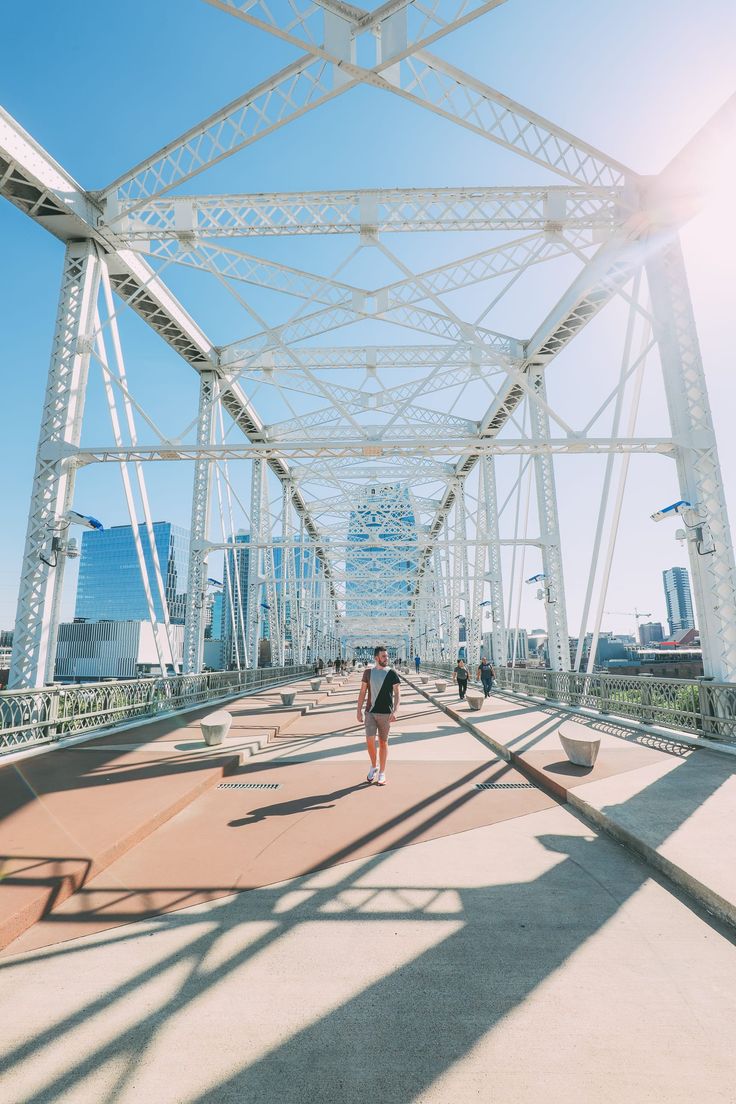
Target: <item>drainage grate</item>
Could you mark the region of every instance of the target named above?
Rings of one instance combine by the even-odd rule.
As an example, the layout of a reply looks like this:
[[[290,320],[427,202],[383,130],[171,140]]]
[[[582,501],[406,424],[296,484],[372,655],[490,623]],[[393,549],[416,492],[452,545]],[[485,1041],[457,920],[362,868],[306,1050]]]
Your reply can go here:
[[[531,783],[476,783],[474,788],[481,790],[508,789],[533,789],[536,787]]]
[[[281,784],[265,782],[257,783],[248,783],[226,782],[217,784],[218,789],[254,790],[274,790],[280,788]]]

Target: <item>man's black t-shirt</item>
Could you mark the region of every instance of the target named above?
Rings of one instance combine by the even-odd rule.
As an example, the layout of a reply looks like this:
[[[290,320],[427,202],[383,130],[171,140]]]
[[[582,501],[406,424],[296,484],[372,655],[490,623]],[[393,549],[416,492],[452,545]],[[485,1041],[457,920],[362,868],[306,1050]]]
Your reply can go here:
[[[365,670],[361,681],[368,687],[368,699],[367,712],[390,715],[393,711],[393,687],[400,682],[400,678],[391,667],[385,668],[376,667]]]

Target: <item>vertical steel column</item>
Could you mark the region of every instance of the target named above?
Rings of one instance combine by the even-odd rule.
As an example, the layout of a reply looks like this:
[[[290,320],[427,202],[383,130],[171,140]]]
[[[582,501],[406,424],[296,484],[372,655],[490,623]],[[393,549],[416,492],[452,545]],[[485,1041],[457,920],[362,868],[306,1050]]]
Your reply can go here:
[[[262,525],[263,479],[263,460],[253,459],[252,464],[251,498],[250,513],[250,545],[248,563],[248,576],[247,599],[245,614],[247,630],[248,660],[251,667],[257,668],[259,664],[259,655],[261,574],[260,569],[261,557],[260,552]]]
[[[467,514],[465,494],[465,481],[463,480],[458,501],[459,511],[456,547],[460,552],[459,579],[460,584],[458,610],[458,653],[460,649],[459,637],[460,633],[460,621],[464,620],[465,630],[465,645],[466,659],[469,653],[469,632],[472,628],[472,612],[470,604],[471,597],[470,586],[470,573],[467,538]],[[463,613],[459,613],[462,606]]]
[[[280,588],[277,583],[277,592],[280,596],[279,607],[278,629],[282,642],[284,661],[286,663],[287,647],[287,612],[289,616],[289,633],[291,645],[291,664],[295,662],[294,657],[295,651],[292,625],[294,616],[294,607],[291,583],[294,552],[293,543],[293,532],[291,522],[291,504],[289,484],[285,482],[282,487],[282,520],[281,524],[282,542],[282,551],[280,577]]]
[[[736,572],[722,479],[700,349],[679,238],[675,239],[651,257],[647,264],[647,272],[672,433],[677,442],[676,459],[681,498],[693,505],[683,518],[688,528],[688,550],[703,656],[704,673],[720,681],[736,681]]]
[[[310,541],[308,562],[305,566],[307,572],[304,589],[306,608],[307,612],[305,620],[305,658],[307,654],[313,664],[317,657],[316,624],[316,608],[315,604],[316,584],[316,559],[314,545]]]
[[[508,647],[503,594],[503,586],[495,466],[493,455],[486,455],[481,458],[484,504],[486,515],[486,525],[491,609],[492,613],[492,659],[496,667],[505,667],[508,659]]]
[[[262,537],[265,543],[263,551],[265,582],[266,619],[268,626],[268,636],[271,647],[271,659],[278,666],[283,666],[283,639],[279,632],[280,621],[278,612],[279,604],[276,582],[273,527],[268,490],[268,469],[264,468],[262,484]]]
[[[475,532],[474,563],[471,600],[471,615],[468,629],[466,631],[468,638],[468,648],[467,663],[469,668],[474,669],[478,664],[482,650],[483,613],[485,608],[480,605],[484,601],[485,587],[485,572],[488,549],[488,520],[484,486],[484,457],[482,457],[478,469],[477,498],[477,507],[475,519]]]
[[[534,456],[537,499],[542,547],[543,568],[545,576],[545,609],[547,620],[549,661],[552,671],[570,670],[570,660],[560,536],[553,462],[551,453],[545,452]],[[530,412],[532,436],[544,442],[549,441],[549,417],[546,409],[539,403],[530,398]],[[534,368],[532,380],[535,393],[546,402],[546,391],[542,368]]]
[[[459,546],[460,521],[462,486],[457,482],[455,489],[455,502],[453,510],[453,524],[454,528],[451,552],[449,536],[449,516],[448,520],[448,563],[451,555],[451,569],[448,580],[449,586],[449,602],[450,652],[449,661],[455,665],[459,651],[459,627],[460,605],[461,569],[461,552]]]
[[[189,569],[186,602],[183,659],[183,670],[185,674],[198,673],[202,671],[204,648],[205,612],[207,581],[207,553],[204,547],[209,524],[211,481],[211,459],[200,456],[195,461],[194,469],[189,557]],[[210,447],[214,444],[215,414],[218,393],[217,378],[215,372],[205,371],[200,374],[200,386],[197,429],[197,444],[201,449]]]
[[[80,440],[90,355],[93,345],[93,326],[101,274],[101,262],[92,242],[72,242],[66,250],[54,337],[38,445],[19,591],[9,684],[11,688],[31,687],[53,680],[59,616],[66,556],[66,528],[56,523],[72,505],[76,472],[74,466],[63,462],[59,453],[64,445],[78,446]]]
[[[308,550],[305,534],[304,518],[300,516],[299,529],[298,558],[295,562],[295,597],[298,634],[298,657],[297,662],[301,665],[307,662],[308,609],[306,601],[306,582],[305,575]]]
[[[443,561],[440,548],[436,546],[433,553],[436,594],[437,622],[437,634],[438,648],[441,658],[447,658],[443,655],[445,643],[449,638],[448,626],[447,593],[443,568]]]

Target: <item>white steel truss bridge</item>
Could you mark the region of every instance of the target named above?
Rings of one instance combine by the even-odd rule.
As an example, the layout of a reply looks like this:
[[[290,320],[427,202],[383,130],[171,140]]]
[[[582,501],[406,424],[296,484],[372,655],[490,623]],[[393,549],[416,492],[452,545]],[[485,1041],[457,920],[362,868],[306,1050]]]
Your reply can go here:
[[[371,11],[337,0],[205,0],[219,15],[222,36],[241,36],[244,53],[272,35],[298,51],[297,58],[103,187],[82,186],[7,112],[0,113],[0,192],[66,247],[25,544],[10,685],[18,690],[52,682],[70,533],[69,512],[83,505],[74,494],[89,471],[116,465],[134,532],[154,524],[146,477],[159,463],[188,463],[193,472],[183,672],[201,672],[212,561],[222,557],[234,666],[256,667],[261,639],[269,639],[275,665],[304,664],[356,644],[380,642],[443,664],[464,648],[472,664],[486,647],[504,665],[518,624],[518,598],[527,574],[538,584],[551,672],[580,671],[585,632],[598,634],[631,456],[670,465],[686,539],[706,675],[722,683],[736,681],[736,597],[734,560],[717,449],[678,231],[700,205],[696,169],[709,149],[734,136],[734,97],[657,177],[643,176],[434,53],[441,41],[472,22],[491,27],[504,0],[389,0]],[[221,195],[207,190],[245,150],[363,86],[433,124],[432,115],[513,156],[535,183],[497,184],[477,179],[471,163],[457,166],[458,186],[237,192],[237,173]],[[133,385],[124,325],[132,313],[143,321],[198,378],[199,401],[181,432],[165,431],[148,411],[145,388]],[[570,643],[557,487],[560,458],[584,466],[598,456],[602,480],[591,509],[590,562],[577,648]],[[554,381],[571,345],[608,311],[621,335],[614,355],[588,365],[596,384],[565,407]],[[529,281],[546,287],[549,306],[526,332],[507,334],[502,309]],[[661,386],[663,422],[655,435],[637,432],[641,389],[652,374]],[[155,615],[156,595],[163,596],[162,566],[156,561],[145,587],[160,656],[166,654],[169,614]],[[93,379],[110,418],[105,440],[85,432],[85,403]],[[209,317],[217,293],[233,330],[210,333],[193,292],[206,282]],[[420,240],[409,264],[403,244]]]

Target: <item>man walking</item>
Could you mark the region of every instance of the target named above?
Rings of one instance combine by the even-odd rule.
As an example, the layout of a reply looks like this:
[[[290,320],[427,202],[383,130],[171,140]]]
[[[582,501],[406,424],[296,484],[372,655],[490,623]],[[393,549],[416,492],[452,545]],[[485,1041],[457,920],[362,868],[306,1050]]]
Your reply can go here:
[[[421,661],[420,657],[417,653],[414,658],[416,672],[417,676],[419,674]]]
[[[457,682],[459,695],[459,700],[464,700],[467,691],[469,672],[462,658],[458,658],[456,666],[453,673],[453,679]]]
[[[486,698],[491,695],[493,681],[495,674],[494,670],[490,662],[484,657],[481,658],[476,677],[480,679],[483,687],[484,697]]]
[[[386,785],[386,767],[390,726],[396,719],[400,697],[400,678],[390,666],[386,647],[379,646],[374,649],[375,666],[363,672],[357,706],[357,719],[360,724],[364,722],[363,709],[365,703],[365,723],[366,743],[371,766],[366,779],[370,783],[377,779],[378,785]],[[376,761],[376,738],[379,744],[378,765]]]

